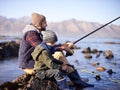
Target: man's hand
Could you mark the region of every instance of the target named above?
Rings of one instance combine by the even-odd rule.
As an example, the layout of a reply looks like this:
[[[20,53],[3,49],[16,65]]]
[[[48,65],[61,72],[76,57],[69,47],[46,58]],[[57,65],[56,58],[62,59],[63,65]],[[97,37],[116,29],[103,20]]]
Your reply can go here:
[[[66,56],[70,56],[74,54],[74,51],[72,50],[75,46],[73,43],[69,42],[66,43],[62,46],[66,52]]]
[[[62,70],[65,71],[66,71],[68,67],[69,66],[65,64],[67,63],[63,63],[62,66]]]
[[[66,42],[66,43],[56,48],[55,50],[59,50],[62,51],[62,50],[66,51],[66,56],[70,56],[74,54],[74,51],[72,49],[76,46],[74,44],[70,42]]]
[[[66,42],[65,44],[70,48],[72,48],[76,46],[71,42]]]

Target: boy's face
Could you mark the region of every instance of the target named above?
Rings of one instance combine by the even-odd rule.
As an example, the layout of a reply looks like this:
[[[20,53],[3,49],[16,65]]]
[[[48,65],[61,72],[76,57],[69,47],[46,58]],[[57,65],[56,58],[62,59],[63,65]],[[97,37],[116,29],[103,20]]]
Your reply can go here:
[[[54,46],[56,42],[51,42],[49,43],[45,43],[50,46]]]

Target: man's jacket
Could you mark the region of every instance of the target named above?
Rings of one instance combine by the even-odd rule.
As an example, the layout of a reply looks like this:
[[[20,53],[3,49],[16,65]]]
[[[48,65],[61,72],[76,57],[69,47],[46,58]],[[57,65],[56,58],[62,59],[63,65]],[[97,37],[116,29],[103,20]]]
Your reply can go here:
[[[33,68],[34,66],[34,61],[31,55],[31,54],[36,46],[40,44],[42,41],[42,37],[39,36],[42,36],[40,32],[32,25],[26,25],[26,26],[23,31],[24,35],[22,39],[22,41],[20,45],[19,51],[19,55],[18,59],[19,63],[19,67],[24,69],[25,68]]]

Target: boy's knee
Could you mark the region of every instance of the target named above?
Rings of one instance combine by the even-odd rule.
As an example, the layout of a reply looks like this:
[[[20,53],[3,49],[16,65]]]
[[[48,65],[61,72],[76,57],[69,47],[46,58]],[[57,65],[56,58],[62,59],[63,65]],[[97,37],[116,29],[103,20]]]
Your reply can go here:
[[[54,53],[53,56],[54,58],[59,60],[60,57],[65,55],[60,51],[58,51]]]

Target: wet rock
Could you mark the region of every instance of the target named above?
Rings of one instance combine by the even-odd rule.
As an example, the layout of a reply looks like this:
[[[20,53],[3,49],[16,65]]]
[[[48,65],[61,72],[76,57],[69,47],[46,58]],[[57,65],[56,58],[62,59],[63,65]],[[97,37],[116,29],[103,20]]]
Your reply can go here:
[[[96,54],[96,58],[98,58],[103,51],[100,50],[100,51],[96,49],[93,49],[91,52],[91,53]]]
[[[10,82],[5,82],[0,85],[0,90],[18,90],[18,85],[14,83]]]
[[[90,64],[93,66],[97,66],[101,64],[98,62],[94,62]]]
[[[96,58],[100,57],[100,56],[103,51],[100,51],[96,52]]]
[[[110,75],[112,75],[114,73],[116,73],[112,71],[114,70],[110,69],[106,72]]]
[[[101,80],[101,76],[100,75],[96,75],[95,78],[97,80]]]
[[[112,51],[110,50],[108,50],[104,52],[104,55],[106,59],[112,59],[114,56]]]
[[[94,54],[98,52],[98,50],[96,49],[94,49],[90,52]]]
[[[101,66],[97,66],[96,69],[98,71],[105,71],[106,69],[106,68]]]
[[[86,53],[85,56],[85,58],[90,59],[92,58],[92,55],[90,53]]]
[[[0,43],[0,60],[4,60],[2,59],[12,57],[17,57],[18,55],[19,48],[19,44],[18,44],[14,41],[10,41],[12,42],[8,42]]]
[[[92,48],[88,47],[86,48],[81,52],[84,53],[91,53],[91,49]]]

